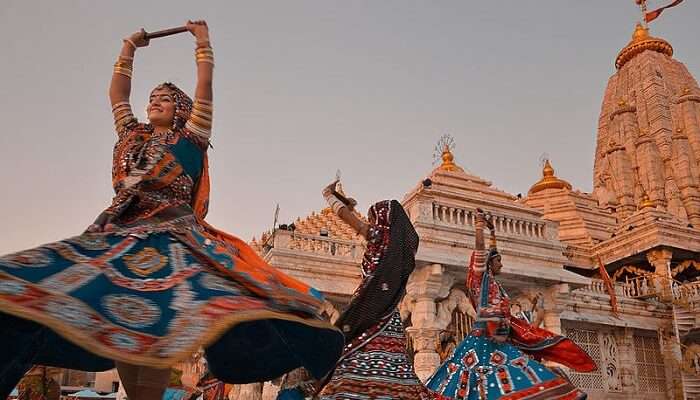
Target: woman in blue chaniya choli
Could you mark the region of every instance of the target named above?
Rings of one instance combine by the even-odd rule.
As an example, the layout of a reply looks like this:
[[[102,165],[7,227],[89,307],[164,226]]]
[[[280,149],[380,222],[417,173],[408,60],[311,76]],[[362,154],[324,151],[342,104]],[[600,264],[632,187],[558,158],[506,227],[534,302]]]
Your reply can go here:
[[[482,211],[477,209],[476,244],[469,266],[467,280],[469,298],[477,312],[477,317],[472,330],[428,381],[427,385],[435,394],[437,400],[489,400],[550,399],[573,400],[585,399],[586,395],[574,386],[565,378],[553,372],[537,360],[540,356],[568,364],[567,366],[581,370],[595,369],[595,365],[585,352],[568,339],[529,325],[524,321],[510,315],[510,303],[507,294],[495,278],[502,267],[499,254],[496,249],[494,230],[491,221],[486,219]],[[484,242],[484,228],[487,224],[491,231],[491,248],[486,252]],[[530,333],[526,340],[519,337],[520,327],[526,327],[522,332]],[[568,362],[569,358],[576,361]]]

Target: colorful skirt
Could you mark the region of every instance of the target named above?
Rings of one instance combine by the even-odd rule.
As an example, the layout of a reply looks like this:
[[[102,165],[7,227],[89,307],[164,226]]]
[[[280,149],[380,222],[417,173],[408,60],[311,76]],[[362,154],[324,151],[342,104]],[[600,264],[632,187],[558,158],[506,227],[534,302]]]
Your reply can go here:
[[[530,358],[515,347],[507,343],[498,343],[482,336],[470,335],[457,347],[453,353],[438,369],[428,382],[426,387],[437,393],[437,400],[518,400],[522,399],[533,400],[549,399],[572,400],[581,400],[587,398],[586,394],[577,389],[565,378],[553,372],[538,362]]]
[[[394,312],[344,347],[344,352],[335,369],[328,383],[321,392],[320,399],[325,400],[353,400],[376,399],[426,400],[432,398],[415,373],[406,351],[406,337],[403,325],[398,310]]]
[[[301,365],[319,378],[332,369],[343,348],[343,334],[318,316],[322,301],[319,292],[288,277],[266,264],[244,242],[234,248],[231,240],[221,240],[189,216],[175,221],[137,226],[110,233],[87,234],[0,257],[0,318],[18,318],[50,330],[55,340],[35,357],[35,363],[86,370],[102,370],[113,366],[112,360],[158,368],[168,368],[204,346],[210,370],[221,380],[232,383],[244,383],[269,380]],[[10,342],[22,332],[12,332],[13,336],[1,330],[0,342]],[[63,347],[73,349],[69,354],[60,351]]]

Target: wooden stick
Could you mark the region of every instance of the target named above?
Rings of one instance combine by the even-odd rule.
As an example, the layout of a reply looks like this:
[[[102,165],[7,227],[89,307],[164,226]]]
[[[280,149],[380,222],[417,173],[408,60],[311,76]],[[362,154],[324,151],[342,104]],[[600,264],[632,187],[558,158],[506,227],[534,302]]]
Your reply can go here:
[[[148,31],[144,37],[148,40],[163,37],[172,35],[184,32],[187,32],[188,30],[186,26],[182,26],[180,27],[172,28],[149,33]]]

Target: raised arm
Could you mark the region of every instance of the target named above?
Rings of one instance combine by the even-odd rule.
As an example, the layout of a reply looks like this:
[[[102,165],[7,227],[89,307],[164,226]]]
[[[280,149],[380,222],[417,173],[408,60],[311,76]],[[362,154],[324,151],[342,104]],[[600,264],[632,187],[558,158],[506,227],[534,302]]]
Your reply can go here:
[[[369,225],[356,216],[354,212],[354,207],[356,203],[353,199],[349,199],[335,192],[335,188],[338,181],[334,181],[323,190],[322,194],[334,212],[345,222],[352,227],[355,231],[366,239],[368,239],[369,229]]]
[[[204,139],[209,140],[211,133],[213,114],[213,87],[212,89],[214,61],[209,35],[208,27],[205,21],[201,20],[199,21],[188,21],[186,25],[188,29],[196,39],[196,46],[197,82],[195,90],[195,96],[193,108],[190,118],[187,122],[186,127],[190,132]]]
[[[135,50],[139,47],[145,47],[150,43],[145,37],[145,32],[143,29],[123,40],[123,44],[117,60],[115,63],[109,90],[109,96],[115,120],[115,125],[118,133],[122,133],[126,127],[135,121],[129,102],[131,87],[131,80],[133,72],[133,65]]]
[[[470,269],[468,273],[479,279],[481,275],[485,270],[486,256],[487,253],[485,248],[484,229],[487,224],[487,222],[484,211],[478,208],[476,209],[475,234],[475,248],[473,256],[474,260],[474,263],[470,265]]]

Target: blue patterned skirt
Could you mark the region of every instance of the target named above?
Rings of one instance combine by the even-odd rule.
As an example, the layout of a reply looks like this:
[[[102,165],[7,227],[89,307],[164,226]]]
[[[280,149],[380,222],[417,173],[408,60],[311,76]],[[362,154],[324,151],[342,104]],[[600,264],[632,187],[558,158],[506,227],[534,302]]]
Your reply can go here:
[[[498,343],[485,337],[470,335],[462,341],[452,354],[438,369],[427,383],[428,388],[437,393],[437,400],[472,400],[559,399],[576,400],[585,399],[586,395],[577,389],[566,379],[550,370],[537,361],[530,358],[510,343]]]
[[[113,367],[112,360],[166,369],[204,346],[210,369],[219,379],[232,383],[244,383],[271,379],[302,365],[316,376],[322,376],[332,368],[342,349],[343,339],[340,332],[317,316],[321,295],[309,287],[305,294],[298,285],[290,285],[280,274],[243,268],[238,249],[223,241],[212,240],[191,217],[176,224],[172,222],[113,233],[87,234],[0,257],[0,322],[12,323],[13,329],[0,329],[0,343],[8,344],[2,352],[5,358],[17,340],[37,326],[48,329],[50,345],[44,346],[32,363],[87,370],[102,370]]]

